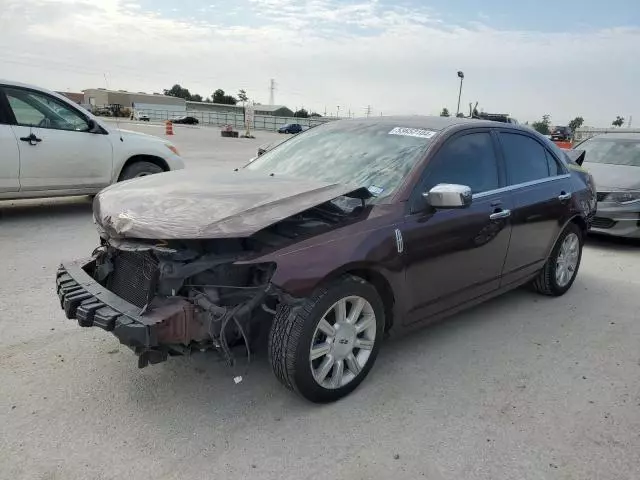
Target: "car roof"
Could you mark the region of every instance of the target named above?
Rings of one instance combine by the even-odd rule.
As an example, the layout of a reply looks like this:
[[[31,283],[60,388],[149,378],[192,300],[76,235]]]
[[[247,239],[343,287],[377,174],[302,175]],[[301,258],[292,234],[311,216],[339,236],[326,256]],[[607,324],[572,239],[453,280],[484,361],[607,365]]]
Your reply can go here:
[[[0,84],[9,86],[14,86],[27,88],[35,90],[39,90],[44,92],[51,93],[47,90],[32,84],[23,83],[0,78]]]
[[[603,133],[590,138],[599,139],[605,139],[609,138],[611,139],[634,140],[640,140],[640,132],[617,132],[613,133]]]
[[[390,116],[363,118],[339,120],[337,123],[364,124],[372,124],[387,125],[391,127],[402,127],[428,129],[435,131],[441,131],[453,126],[463,125],[467,125],[475,127],[497,127],[523,131],[533,131],[519,125],[480,119],[451,117],[427,116],[414,115],[412,116]]]
[[[56,92],[31,84],[24,83],[20,82],[12,81],[0,78],[0,86],[9,86],[20,87],[40,92],[54,97],[60,100],[65,103],[73,106],[78,108],[78,105],[67,97]],[[105,124],[98,119],[89,111],[83,111],[83,114],[88,116],[92,119],[100,124],[104,128],[106,128]]]
[[[57,98],[60,98],[66,101],[70,100],[62,95],[61,95],[56,92],[31,84],[30,84],[2,79],[0,77],[0,85],[9,86],[21,87],[51,95]]]

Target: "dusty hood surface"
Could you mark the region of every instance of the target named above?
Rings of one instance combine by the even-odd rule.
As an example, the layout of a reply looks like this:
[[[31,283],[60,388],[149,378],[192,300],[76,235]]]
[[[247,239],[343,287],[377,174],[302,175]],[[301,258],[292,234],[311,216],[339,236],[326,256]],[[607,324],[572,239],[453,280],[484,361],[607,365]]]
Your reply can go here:
[[[115,184],[103,190],[96,196],[93,206],[95,220],[110,236],[147,239],[193,239],[246,237],[281,220],[337,197],[349,194],[365,198],[370,195],[366,189],[342,184],[332,184],[319,181],[268,175],[247,170],[231,171],[227,169],[190,169],[157,174]]]
[[[600,191],[633,190],[640,190],[640,167],[621,165],[594,163],[589,163],[587,159],[583,165],[594,177],[596,188]]]

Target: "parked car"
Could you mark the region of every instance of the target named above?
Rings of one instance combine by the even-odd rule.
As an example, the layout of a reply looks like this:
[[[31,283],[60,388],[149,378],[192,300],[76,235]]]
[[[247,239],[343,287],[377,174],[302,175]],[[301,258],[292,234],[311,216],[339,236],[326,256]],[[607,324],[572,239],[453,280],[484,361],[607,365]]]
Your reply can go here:
[[[113,113],[110,108],[104,107],[99,107],[101,108],[96,108],[93,113],[97,116],[109,116],[109,117],[113,115]]]
[[[313,402],[328,402],[344,397],[359,385],[373,366],[385,332],[401,332],[438,319],[527,283],[544,295],[562,296],[573,284],[580,265],[583,241],[597,202],[591,176],[543,136],[522,127],[479,120],[436,117],[381,117],[330,122],[294,137],[239,169],[184,170],[111,186],[95,197],[94,216],[102,240],[90,260],[62,264],[57,275],[58,294],[66,315],[86,327],[95,326],[111,332],[138,355],[139,367],[164,361],[170,356],[208,348],[218,349],[231,363],[237,357],[231,346],[244,343],[249,353],[261,332],[268,328],[268,353],[274,373],[283,384]]]
[[[593,221],[593,231],[598,233],[623,237],[640,238],[640,133],[612,133],[597,136],[580,143],[576,148],[586,151],[586,159],[584,166],[594,176],[597,188],[597,196],[598,202],[597,215]]]
[[[303,127],[299,124],[289,123],[291,124],[286,124],[278,128],[278,133],[282,133],[293,134],[299,133],[303,131]]]
[[[92,194],[117,181],[182,168],[184,163],[173,144],[157,137],[119,129],[101,121],[65,97],[35,86],[0,80],[0,199],[7,199]]]
[[[556,126],[552,128],[550,133],[552,141],[571,141],[572,137],[572,131],[570,127],[566,126]]]
[[[145,121],[149,122],[150,121],[150,117],[146,114],[142,113],[137,116],[137,119],[140,121]]]
[[[177,124],[186,124],[195,125],[199,124],[199,120],[196,118],[192,116],[178,116],[173,118],[172,117],[171,122]]]

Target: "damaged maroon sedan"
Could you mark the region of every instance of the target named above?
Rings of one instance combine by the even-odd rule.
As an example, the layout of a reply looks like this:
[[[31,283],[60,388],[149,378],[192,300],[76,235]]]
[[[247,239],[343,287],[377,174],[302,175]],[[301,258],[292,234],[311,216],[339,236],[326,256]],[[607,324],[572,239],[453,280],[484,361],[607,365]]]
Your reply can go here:
[[[268,354],[275,374],[284,385],[312,401],[327,402],[345,396],[360,384],[374,364],[384,333],[404,331],[451,314],[526,283],[545,295],[561,296],[573,285],[580,264],[583,240],[597,206],[592,178],[567,154],[539,134],[522,127],[480,120],[417,117],[333,121],[291,138],[238,170],[184,170],[139,178],[108,187],[94,199],[94,218],[102,240],[89,259],[60,265],[56,288],[66,315],[86,327],[98,327],[111,332],[138,355],[139,367],[164,361],[170,356],[214,348],[233,364],[245,347],[248,357],[262,331],[268,338]]]

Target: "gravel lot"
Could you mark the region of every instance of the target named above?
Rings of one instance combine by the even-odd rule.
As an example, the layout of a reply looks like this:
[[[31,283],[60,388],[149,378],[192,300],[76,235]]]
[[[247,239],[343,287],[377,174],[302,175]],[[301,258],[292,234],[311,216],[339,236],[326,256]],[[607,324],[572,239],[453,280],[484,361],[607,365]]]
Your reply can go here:
[[[234,385],[232,373],[209,352],[138,370],[134,355],[111,335],[98,329],[81,329],[61,312],[53,287],[58,261],[88,255],[97,243],[88,198],[0,202],[0,251],[3,255],[0,282],[0,479],[179,479],[188,478],[397,479],[637,479],[640,475],[640,325],[637,306],[640,289],[640,244],[592,238],[585,249],[581,271],[570,293],[555,300],[519,290],[408,337],[386,342],[371,375],[355,393],[334,405],[319,406],[304,402],[278,385],[262,351],[242,383]],[[258,139],[221,139],[217,129],[176,126],[175,142],[190,167],[225,162],[239,166],[275,134],[257,132]],[[127,128],[161,135],[160,126],[127,123]]]

